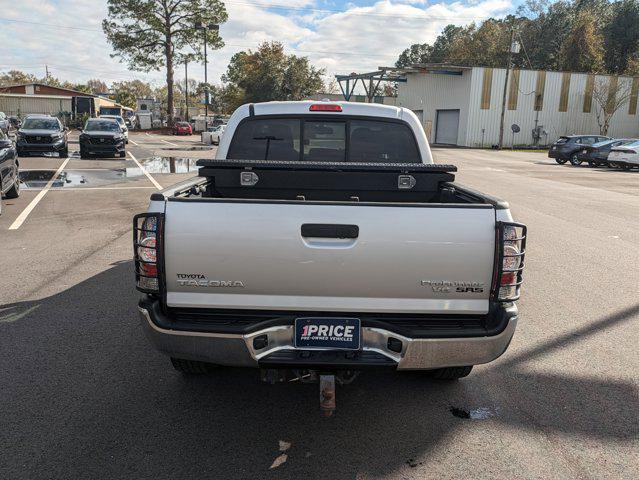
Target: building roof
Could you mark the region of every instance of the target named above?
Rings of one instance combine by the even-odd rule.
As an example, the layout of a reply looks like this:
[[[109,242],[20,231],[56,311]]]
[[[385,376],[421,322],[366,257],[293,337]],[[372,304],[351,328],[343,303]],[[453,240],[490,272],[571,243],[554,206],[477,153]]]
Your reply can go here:
[[[0,91],[5,90],[10,90],[14,88],[23,87],[34,86],[45,87],[49,89],[53,89],[58,90],[63,92],[67,92],[71,94],[84,96],[99,97],[99,96],[94,94],[75,90],[46,84],[37,82],[29,82],[31,83],[26,83],[9,85],[0,87]]]

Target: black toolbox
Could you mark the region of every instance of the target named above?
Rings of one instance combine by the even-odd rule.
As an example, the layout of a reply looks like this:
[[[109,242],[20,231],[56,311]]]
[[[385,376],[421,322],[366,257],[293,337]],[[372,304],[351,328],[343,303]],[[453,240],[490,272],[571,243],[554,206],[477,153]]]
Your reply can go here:
[[[201,159],[196,163],[200,167],[199,176],[211,179],[205,196],[218,196],[230,198],[254,198],[292,200],[386,202],[386,201],[421,202],[432,200],[437,196],[442,183],[453,182],[457,168],[452,165],[401,163],[366,163],[235,160],[217,160]]]

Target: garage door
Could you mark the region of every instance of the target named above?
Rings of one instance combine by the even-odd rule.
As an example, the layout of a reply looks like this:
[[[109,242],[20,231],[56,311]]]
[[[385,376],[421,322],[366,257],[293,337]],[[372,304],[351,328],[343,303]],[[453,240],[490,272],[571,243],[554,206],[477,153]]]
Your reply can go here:
[[[437,110],[436,127],[436,138],[435,143],[440,144],[457,145],[458,131],[460,110],[456,109],[457,110]]]

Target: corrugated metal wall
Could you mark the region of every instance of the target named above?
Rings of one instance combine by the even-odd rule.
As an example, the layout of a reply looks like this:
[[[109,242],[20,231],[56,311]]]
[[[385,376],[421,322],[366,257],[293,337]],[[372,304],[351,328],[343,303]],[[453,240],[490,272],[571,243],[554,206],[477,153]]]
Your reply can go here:
[[[61,112],[71,112],[71,97],[56,97],[58,98],[35,96],[19,96],[0,94],[0,110],[9,115],[18,115],[22,117],[28,114],[47,114],[56,115]]]
[[[437,126],[436,122],[437,110],[460,109],[460,116],[457,145],[465,145],[466,137],[471,80],[471,71],[467,70],[461,75],[453,75],[433,73],[419,74],[408,74],[406,83],[399,83],[397,106],[402,106],[415,111],[422,122],[423,126],[430,125],[430,132],[429,142],[433,143]]]
[[[398,105],[405,106],[416,111],[423,111],[423,120],[435,119],[435,110],[460,108],[459,145],[477,147],[482,145],[489,146],[498,142],[502,96],[506,69],[492,69],[492,75],[485,76],[483,68],[476,67],[469,71],[465,71],[463,77],[416,73],[407,74],[407,83],[399,85]],[[510,126],[517,123],[522,131],[514,136],[514,145],[529,145],[533,144],[532,131],[535,125],[535,117],[548,134],[540,140],[541,144],[553,143],[560,135],[573,134],[600,134],[596,116],[596,103],[593,99],[591,113],[584,112],[584,101],[587,94],[587,74],[570,73],[569,81],[563,72],[544,72],[521,70],[518,76],[517,99],[511,97],[512,88],[509,84],[505,122],[504,144],[511,147],[513,140]],[[608,135],[615,137],[639,137],[639,114],[629,114],[630,104],[627,100],[613,116]],[[484,88],[484,78],[491,78],[489,108],[482,109],[482,99],[488,99]],[[535,89],[543,84],[543,98],[538,98],[541,111],[535,112]],[[631,89],[634,79],[627,77],[618,77],[622,90]],[[595,76],[594,83],[609,82],[610,76]],[[565,92],[562,99],[562,85]],[[516,109],[508,109],[515,104]]]

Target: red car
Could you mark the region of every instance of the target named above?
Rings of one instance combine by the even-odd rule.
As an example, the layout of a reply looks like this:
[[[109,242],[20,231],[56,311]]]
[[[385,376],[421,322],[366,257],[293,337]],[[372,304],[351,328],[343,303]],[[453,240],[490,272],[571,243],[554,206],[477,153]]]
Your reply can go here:
[[[192,135],[192,126],[187,122],[178,122],[174,125],[173,130],[173,134],[176,135]]]

